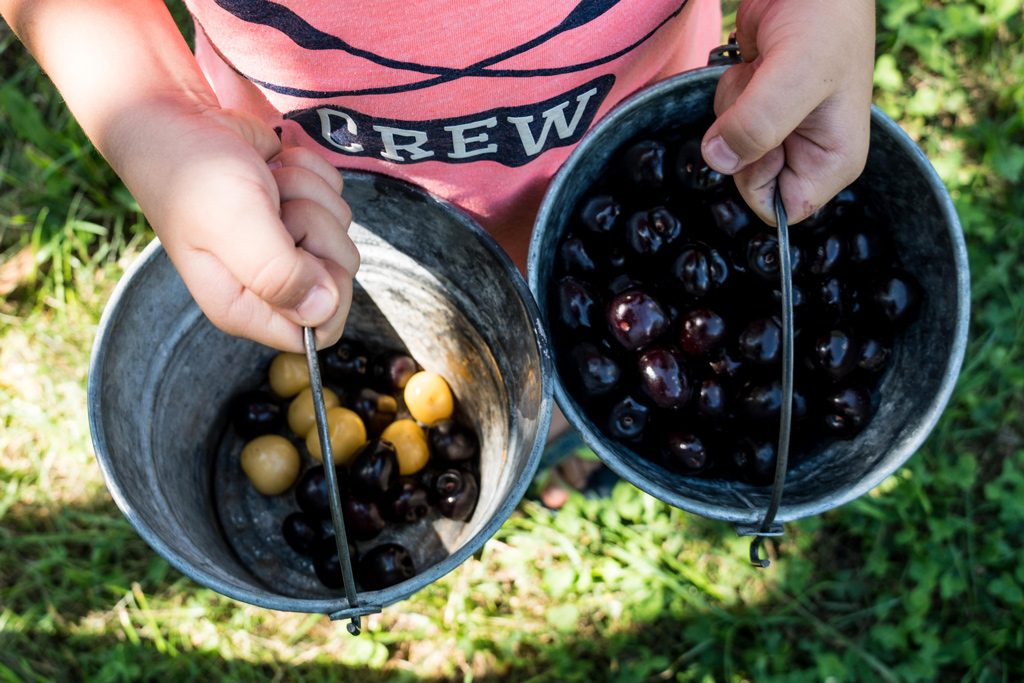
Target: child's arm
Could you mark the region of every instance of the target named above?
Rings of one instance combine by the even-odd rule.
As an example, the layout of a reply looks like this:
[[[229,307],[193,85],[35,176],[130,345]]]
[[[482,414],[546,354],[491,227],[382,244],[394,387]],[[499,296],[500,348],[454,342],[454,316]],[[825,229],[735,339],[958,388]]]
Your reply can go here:
[[[331,343],[340,336],[348,311],[358,255],[346,232],[351,218],[347,204],[340,198],[341,176],[328,162],[301,148],[282,149],[275,133],[253,118],[222,109],[161,0],[0,0],[0,13],[48,73],[84,130],[133,193],[202,310],[220,329],[283,349],[302,350],[300,325],[317,325],[320,344]]]
[[[784,202],[790,222],[801,221],[860,175],[866,160],[869,136],[874,47],[874,0],[742,0],[737,16],[737,37],[744,62],[729,69],[719,83],[714,107],[718,118],[704,137],[702,150],[707,163],[720,172],[732,174],[743,197],[764,220],[774,225],[773,198],[776,182],[780,182]]]

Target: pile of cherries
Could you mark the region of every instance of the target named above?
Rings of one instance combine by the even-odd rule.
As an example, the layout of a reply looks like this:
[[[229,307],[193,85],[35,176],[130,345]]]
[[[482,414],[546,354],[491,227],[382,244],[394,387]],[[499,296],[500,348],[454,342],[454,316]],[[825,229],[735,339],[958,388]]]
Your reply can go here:
[[[379,590],[412,577],[419,571],[408,548],[394,542],[374,542],[387,529],[420,522],[432,514],[464,522],[470,518],[478,500],[479,446],[475,430],[455,412],[454,398],[442,377],[423,371],[409,354],[392,350],[372,354],[360,341],[343,339],[320,354],[328,429],[355,579],[364,590]],[[247,442],[241,453],[241,465],[254,487],[263,495],[281,495],[293,491],[295,507],[282,521],[281,538],[296,552],[311,559],[316,576],[326,588],[343,588],[342,572],[330,512],[329,492],[314,415],[305,356],[281,353],[271,362],[267,385],[235,395],[229,408],[232,427]]]
[[[708,168],[700,154],[700,129],[678,130],[633,140],[617,151],[597,182],[584,193],[558,246],[548,304],[560,376],[574,399],[603,434],[673,472],[769,485],[774,476],[782,394],[781,359],[782,344],[780,263],[776,228],[764,224],[744,203],[731,179]],[[865,201],[865,193],[854,184],[790,231],[795,357],[792,452],[795,461],[833,438],[852,438],[867,424],[877,406],[877,386],[898,334],[913,318],[923,294],[919,285],[901,266],[887,226]]]

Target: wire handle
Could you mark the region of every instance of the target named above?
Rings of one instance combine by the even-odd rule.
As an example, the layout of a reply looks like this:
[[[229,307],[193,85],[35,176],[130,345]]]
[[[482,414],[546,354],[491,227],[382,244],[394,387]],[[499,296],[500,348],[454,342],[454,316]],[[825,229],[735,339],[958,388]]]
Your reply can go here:
[[[774,207],[778,229],[778,242],[781,286],[782,325],[782,400],[776,466],[771,497],[760,524],[736,524],[736,532],[742,536],[754,536],[750,548],[750,560],[753,565],[763,568],[770,566],[770,561],[760,557],[760,547],[765,537],[783,535],[783,526],[774,521],[781,503],[788,461],[791,432],[793,387],[794,345],[792,278],[789,242],[788,221],[781,195],[781,186],[777,180],[774,195]],[[734,65],[742,61],[737,35],[732,32],[727,43],[712,50],[709,55],[708,66]]]
[[[765,537],[783,535],[783,526],[774,522],[781,503],[787,468],[791,435],[794,374],[794,334],[792,280],[788,222],[781,194],[781,188],[777,180],[774,198],[774,206],[777,224],[782,306],[782,397],[776,465],[771,497],[760,525],[737,526],[737,532],[741,535],[754,535],[750,548],[750,560],[753,565],[763,568],[770,566],[770,561],[760,557],[760,547]]]
[[[352,619],[346,628],[354,637],[361,633],[361,616],[380,611],[380,607],[375,605],[359,606],[343,514],[341,508],[339,486],[335,470],[323,396],[323,388],[315,342],[314,330],[309,327],[303,327],[305,352],[310,378],[310,384],[329,497],[331,516],[346,596],[350,608],[330,614],[331,620]]]
[[[742,61],[736,32],[732,32],[729,36],[727,43],[717,47],[710,51],[708,59],[708,66],[733,65]]]

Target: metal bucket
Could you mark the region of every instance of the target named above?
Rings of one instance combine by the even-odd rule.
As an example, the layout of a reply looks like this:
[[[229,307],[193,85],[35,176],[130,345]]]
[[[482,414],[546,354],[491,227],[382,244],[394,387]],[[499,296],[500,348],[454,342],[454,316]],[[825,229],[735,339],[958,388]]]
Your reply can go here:
[[[224,532],[244,533],[247,520],[218,520],[214,478],[216,454],[226,423],[224,407],[236,390],[257,387],[274,350],[218,331],[201,314],[159,243],[152,243],[121,281],[103,315],[92,356],[88,394],[90,423],[97,459],[114,500],[145,541],[178,570],[203,585],[235,599],[271,609],[328,614],[337,619],[372,612],[406,598],[456,568],[487,541],[516,508],[536,470],[547,432],[551,409],[551,360],[536,307],[519,272],[492,239],[461,211],[403,183],[376,175],[348,174],[344,193],[356,219],[349,232],[363,256],[345,335],[388,348],[403,346],[426,368],[444,375],[481,438],[480,497],[472,518],[464,524],[442,519],[433,524],[431,544],[444,548],[439,558],[411,579],[382,590],[358,593],[358,607],[349,605],[339,591],[297,592],[259,578],[267,572],[241,560]],[[262,534],[254,514],[250,534]],[[254,537],[253,543],[274,541]]]
[[[898,125],[876,108],[872,109],[869,159],[862,180],[871,204],[891,226],[903,265],[928,292],[921,312],[894,349],[890,365],[879,385],[881,404],[866,428],[853,440],[834,442],[788,471],[778,523],[822,513],[866,493],[893,472],[921,446],[939,418],[953,390],[965,351],[969,313],[969,276],[966,249],[959,221],[948,193],[923,153]],[[643,90],[613,110],[585,136],[553,180],[541,205],[529,251],[528,280],[547,327],[549,292],[557,247],[570,222],[570,215],[585,192],[596,181],[617,149],[643,132],[654,133],[712,120],[715,86],[726,67],[709,67],[680,75]],[[555,398],[569,420],[603,461],[625,480],[669,504],[700,515],[745,527],[758,524],[769,504],[772,489],[737,482],[689,477],[669,471],[605,437],[566,390],[566,384],[556,368]]]

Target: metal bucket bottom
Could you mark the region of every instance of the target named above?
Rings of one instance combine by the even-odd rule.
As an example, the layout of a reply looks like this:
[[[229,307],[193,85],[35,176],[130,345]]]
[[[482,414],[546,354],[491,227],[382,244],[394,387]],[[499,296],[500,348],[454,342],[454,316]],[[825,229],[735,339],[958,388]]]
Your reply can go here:
[[[824,512],[864,494],[897,469],[920,447],[940,416],[952,392],[965,352],[969,311],[969,276],[966,249],[957,215],[945,187],[921,151],[901,129],[878,109],[872,110],[869,159],[860,184],[881,219],[890,226],[903,265],[927,292],[917,319],[895,343],[890,364],[877,389],[882,401],[871,421],[855,439],[830,443],[789,471],[777,521],[783,522]],[[724,67],[695,70],[652,86],[620,105],[590,131],[557,174],[541,205],[530,247],[528,279],[546,322],[552,317],[547,308],[556,248],[571,221],[571,212],[621,146],[642,133],[655,134],[712,120],[714,91]],[[599,456],[620,476],[665,502],[699,515],[746,525],[759,523],[769,502],[772,489],[737,482],[689,477],[670,471],[605,438],[569,393],[560,377],[556,379],[556,397],[565,414]]]
[[[97,458],[116,503],[146,541],[180,571],[204,585],[236,599],[273,609],[336,614],[350,608],[342,594],[275,580],[282,572],[274,553],[280,541],[267,535],[281,521],[258,493],[246,498],[242,509],[219,522],[214,476],[232,476],[230,469],[215,463],[225,430],[223,408],[236,391],[258,385],[274,350],[220,333],[200,313],[161,247],[154,243],[121,282],[104,315],[93,354],[89,392],[89,412]],[[360,592],[359,604],[382,606],[402,600],[457,567],[490,538],[518,504],[536,469],[550,418],[550,360],[533,301],[514,266],[486,234],[463,214],[397,181],[361,174],[346,176],[345,195],[359,221],[349,232],[361,250],[362,262],[346,334],[374,345],[405,348],[425,367],[448,379],[462,411],[474,423],[481,440],[480,499],[468,523],[434,520],[413,553],[422,569],[414,578],[381,591]],[[247,553],[243,562],[227,533],[247,535],[240,546],[271,549]]]

